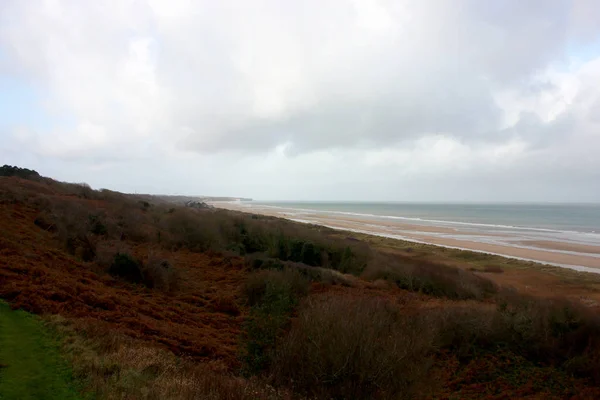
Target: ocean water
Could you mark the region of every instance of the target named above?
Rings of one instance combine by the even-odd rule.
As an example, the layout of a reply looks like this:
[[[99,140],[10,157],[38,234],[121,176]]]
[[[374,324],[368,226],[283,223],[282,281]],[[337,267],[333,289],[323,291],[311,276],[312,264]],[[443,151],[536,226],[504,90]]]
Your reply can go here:
[[[351,202],[265,202],[255,201],[248,204],[276,208],[287,213],[293,218],[301,220],[303,216],[311,214],[336,215],[350,216],[354,219],[364,220],[366,225],[386,221],[396,221],[414,225],[451,227],[465,239],[465,234],[470,235],[469,240],[498,244],[518,246],[520,241],[548,240],[593,245],[600,245],[600,204],[461,204],[415,203]],[[452,235],[439,233],[438,236],[452,237]]]
[[[327,212],[353,214],[360,216],[371,216],[396,219],[404,219],[411,223],[428,222],[454,223],[506,227],[529,228],[579,232],[584,233],[600,233],[600,204],[449,204],[427,203],[390,203],[368,202],[263,202],[255,201],[254,204],[272,206],[303,211]]]

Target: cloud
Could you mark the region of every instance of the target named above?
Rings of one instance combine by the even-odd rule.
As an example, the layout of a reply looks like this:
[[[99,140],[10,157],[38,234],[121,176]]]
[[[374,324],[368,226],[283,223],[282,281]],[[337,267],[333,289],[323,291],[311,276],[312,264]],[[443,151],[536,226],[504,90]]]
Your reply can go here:
[[[591,0],[509,1],[491,3],[472,0],[440,1],[343,0],[291,2],[264,0],[250,3],[239,1],[140,0],[89,2],[50,0],[4,1],[0,7],[0,75],[32,84],[38,89],[39,111],[50,123],[7,127],[1,135],[11,141],[11,154],[29,153],[41,160],[56,160],[94,167],[116,163],[138,166],[131,171],[165,167],[178,160],[209,168],[206,159],[237,178],[253,172],[282,183],[284,170],[316,196],[324,190],[325,181],[351,182],[338,173],[310,174],[312,157],[317,157],[322,168],[338,166],[352,170],[357,183],[379,181],[378,174],[387,169],[388,183],[450,174],[462,182],[477,181],[484,172],[506,181],[552,175],[563,181],[565,172],[580,174],[590,183],[600,163],[591,153],[599,147],[600,71],[600,54],[588,51],[600,42],[600,3]],[[244,158],[257,168],[241,167],[245,172],[226,167]],[[277,196],[275,189],[263,188],[267,196]]]

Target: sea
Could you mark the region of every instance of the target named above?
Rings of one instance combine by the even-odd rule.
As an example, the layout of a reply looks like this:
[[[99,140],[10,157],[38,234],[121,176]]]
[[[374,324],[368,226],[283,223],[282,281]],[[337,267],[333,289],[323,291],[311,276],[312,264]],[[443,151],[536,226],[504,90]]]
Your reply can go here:
[[[600,246],[600,204],[540,204],[522,203],[500,204],[461,204],[385,202],[329,202],[254,201],[246,203],[250,208],[254,206],[272,208],[280,212],[285,212],[286,217],[307,223],[306,216],[312,215],[333,216],[346,216],[356,220],[364,221],[365,227],[375,226],[379,223],[394,221],[410,225],[451,228],[451,232],[427,233],[434,236],[465,239],[477,242],[527,248],[537,248],[526,245],[528,242],[547,241],[570,243],[592,246]],[[561,253],[582,254],[593,257],[600,257],[596,252],[585,253],[570,251],[544,249]],[[395,237],[402,236],[401,231]]]

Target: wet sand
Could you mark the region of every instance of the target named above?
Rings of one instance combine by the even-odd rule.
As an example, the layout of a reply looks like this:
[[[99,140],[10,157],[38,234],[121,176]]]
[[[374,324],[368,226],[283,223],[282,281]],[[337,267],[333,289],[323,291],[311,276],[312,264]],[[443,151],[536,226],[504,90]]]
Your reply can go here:
[[[457,238],[464,234],[452,228],[411,224],[406,224],[400,221],[385,221],[357,218],[353,216],[329,216],[307,213],[297,216],[288,211],[252,205],[251,207],[240,203],[214,202],[215,207],[278,217],[326,226],[333,228],[393,237],[404,240],[409,240],[448,247],[458,248],[496,254],[564,266],[577,267],[584,269],[597,269],[600,273],[600,258],[592,255],[567,253],[563,251],[582,253],[600,254],[600,246],[595,246],[563,242],[536,240],[538,241],[515,241],[515,246],[484,243],[471,240]],[[451,234],[457,236],[452,238],[436,236],[436,234]],[[526,246],[534,248],[515,247]],[[481,236],[495,236],[489,234]]]
[[[600,246],[587,245],[581,244],[564,242],[546,241],[520,241],[515,243],[527,246],[544,248],[554,250],[575,252],[582,253],[600,254]]]

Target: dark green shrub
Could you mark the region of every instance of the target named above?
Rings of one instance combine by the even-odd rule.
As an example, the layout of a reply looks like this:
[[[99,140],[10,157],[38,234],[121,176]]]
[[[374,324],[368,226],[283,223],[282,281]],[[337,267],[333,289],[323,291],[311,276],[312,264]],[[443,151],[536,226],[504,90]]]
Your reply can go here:
[[[116,253],[108,272],[113,276],[117,276],[131,283],[143,283],[144,279],[142,268],[142,264],[132,256],[126,253]]]
[[[248,302],[252,306],[250,316],[244,325],[244,340],[245,344],[241,356],[246,374],[255,374],[267,368],[270,364],[273,350],[279,337],[289,322],[291,314],[300,296],[304,296],[308,291],[308,281],[297,271],[290,269],[286,269],[282,271],[272,271],[266,270],[255,273],[250,276],[244,288],[244,294]]]
[[[0,176],[8,176],[6,177],[14,176],[25,179],[33,179],[40,178],[39,172],[25,168],[21,168],[16,166],[3,165],[0,169]]]
[[[106,236],[108,233],[106,226],[102,222],[100,217],[96,215],[90,215],[89,218],[89,222],[91,226],[90,230],[93,234],[97,235]]]
[[[309,242],[304,242],[302,246],[301,254],[300,258],[300,262],[312,266],[317,266],[321,265],[321,252],[313,243]]]

